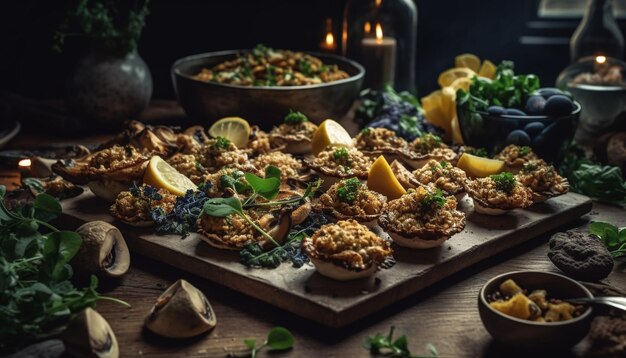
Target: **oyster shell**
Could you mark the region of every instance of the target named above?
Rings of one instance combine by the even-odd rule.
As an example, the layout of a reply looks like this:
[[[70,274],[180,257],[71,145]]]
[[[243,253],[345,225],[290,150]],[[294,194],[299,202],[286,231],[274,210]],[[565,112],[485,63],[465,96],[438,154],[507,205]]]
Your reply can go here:
[[[317,203],[313,209],[324,214],[334,222],[345,220],[352,219],[370,228],[377,225],[377,220],[387,201],[387,199],[384,195],[368,189],[365,184],[361,184],[357,190],[354,201],[350,203],[341,200],[338,195],[338,191],[345,185],[346,180],[335,183],[331,186],[328,191],[321,195]]]
[[[463,184],[468,195],[473,199],[475,210],[479,213],[490,215],[500,215],[505,213],[509,210],[528,207],[533,203],[532,199],[532,191],[516,181],[516,184],[511,192],[505,192],[497,188],[496,182],[490,177],[468,180]]]
[[[376,158],[383,155],[388,162],[403,158],[403,153],[407,150],[408,144],[404,139],[397,136],[395,132],[385,128],[365,128],[354,138],[355,147],[360,150],[363,154],[372,158]]]
[[[516,176],[518,181],[523,185],[531,189],[532,193],[532,199],[534,203],[542,202],[550,198],[567,193],[570,187],[568,180],[560,176],[554,167],[540,160],[532,160],[525,163],[521,170]]]
[[[311,138],[318,126],[308,120],[297,124],[289,124],[285,123],[273,128],[269,134],[269,138],[273,146],[284,146],[283,152],[298,155],[311,153]]]
[[[522,147],[512,144],[506,147],[496,155],[493,158],[504,161],[508,171],[515,174],[519,172],[525,164],[531,161],[539,160],[538,156],[534,153],[530,147],[524,146]]]
[[[356,177],[362,180],[366,180],[368,176],[368,171],[372,164],[372,160],[355,148],[349,148],[341,147],[335,148],[331,147],[326,149],[313,158],[308,158],[304,160],[305,165],[323,180],[321,187],[322,190],[326,190],[339,180]]]
[[[413,171],[412,174],[416,181],[423,185],[430,185],[441,190],[447,195],[452,195],[457,196],[465,191],[463,184],[467,179],[466,173],[461,169],[455,167],[445,160],[439,161],[433,160],[431,159],[422,167]]]

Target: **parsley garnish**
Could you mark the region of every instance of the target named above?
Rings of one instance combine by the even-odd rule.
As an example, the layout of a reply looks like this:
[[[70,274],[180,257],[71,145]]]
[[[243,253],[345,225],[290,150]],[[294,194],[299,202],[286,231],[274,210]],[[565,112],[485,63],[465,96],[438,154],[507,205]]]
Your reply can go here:
[[[349,154],[348,150],[345,147],[341,147],[334,150],[333,155],[334,160],[338,161],[345,160],[349,160]]]
[[[370,127],[367,127],[363,129],[360,132],[360,134],[364,136],[368,136],[370,135],[372,131]]]
[[[496,189],[504,192],[508,194],[512,193],[515,187],[517,182],[514,175],[509,172],[503,172],[503,173],[491,175],[490,178],[494,181],[496,185]]]
[[[417,356],[412,354],[409,349],[407,337],[403,335],[396,339],[393,339],[394,328],[392,325],[387,336],[379,333],[372,337],[367,337],[363,343],[364,348],[375,354],[379,354],[390,357],[411,358],[434,358],[438,357],[438,353],[436,349],[432,344],[428,344],[426,348],[429,354],[428,356]]]
[[[338,188],[337,192],[337,196],[340,201],[350,204],[352,204],[356,199],[358,191],[362,184],[358,178],[354,177],[342,181],[342,186]]]
[[[527,163],[523,165],[522,172],[527,173],[529,173],[537,169],[538,169],[538,165],[534,163]]]
[[[305,122],[309,121],[308,120],[307,116],[300,112],[295,112],[291,110],[290,111],[284,118],[284,123],[292,125],[296,125]]]
[[[523,146],[519,148],[519,157],[523,157],[531,153],[532,151],[532,149],[528,146]]]
[[[225,150],[229,148],[231,144],[231,141],[224,137],[218,136],[213,144],[211,144],[211,149],[214,150]]]
[[[446,201],[445,195],[441,189],[435,189],[435,191],[427,193],[424,197],[421,202],[420,210],[422,215],[425,215],[437,211],[445,205]]]

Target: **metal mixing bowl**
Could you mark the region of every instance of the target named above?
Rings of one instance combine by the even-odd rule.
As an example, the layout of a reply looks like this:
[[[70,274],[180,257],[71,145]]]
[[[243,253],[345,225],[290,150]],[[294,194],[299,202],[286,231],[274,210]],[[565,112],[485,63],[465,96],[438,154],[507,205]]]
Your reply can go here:
[[[309,53],[321,59],[325,64],[335,64],[350,76],[346,79],[314,85],[294,86],[244,86],[201,81],[192,78],[204,68],[209,68],[225,61],[233,59],[246,50],[230,50],[193,55],[179,59],[173,65],[171,71],[172,78],[179,103],[190,117],[205,124],[227,116],[238,116],[267,129],[282,122],[283,118],[290,110],[299,111],[308,116],[311,121],[318,123],[328,118],[339,119],[346,115],[359,95],[365,71],[363,67],[355,62],[339,56],[317,53]]]

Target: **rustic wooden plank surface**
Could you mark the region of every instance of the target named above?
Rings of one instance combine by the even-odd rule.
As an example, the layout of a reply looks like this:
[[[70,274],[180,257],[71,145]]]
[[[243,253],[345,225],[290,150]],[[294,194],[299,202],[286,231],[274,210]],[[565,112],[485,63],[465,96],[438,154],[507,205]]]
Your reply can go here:
[[[291,351],[273,357],[368,357],[369,353],[360,347],[362,340],[367,336],[385,332],[394,324],[397,334],[406,334],[414,353],[422,352],[426,343],[434,343],[442,357],[503,357],[528,356],[497,344],[482,326],[477,309],[477,297],[480,287],[493,276],[513,270],[535,270],[559,272],[546,257],[548,235],[543,235],[463,270],[418,293],[349,326],[339,329],[325,327],[201,278],[152,260],[134,254],[130,272],[118,281],[104,283],[106,294],[129,301],[133,306],[130,310],[108,302],[99,303],[98,309],[111,324],[117,335],[123,356],[178,357],[186,356],[223,357],[229,352],[244,350],[242,340],[246,338],[263,339],[269,329],[277,325],[288,327],[296,336],[296,347]],[[178,278],[185,278],[201,289],[211,301],[218,320],[216,330],[195,339],[182,341],[171,341],[151,335],[142,328],[143,319],[161,291]],[[594,212],[559,229],[584,228],[589,220],[602,220],[626,226],[626,211],[618,208],[594,203]],[[626,266],[622,261],[605,282],[626,290]],[[559,357],[578,357],[586,355],[589,343],[586,339],[570,351],[560,352]]]
[[[467,224],[465,230],[453,237],[440,247],[428,250],[414,250],[394,246],[394,256],[397,262],[393,268],[381,271],[369,279],[341,282],[326,278],[316,273],[313,265],[306,265],[298,270],[285,263],[274,270],[247,268],[239,263],[237,253],[213,248],[202,241],[200,235],[194,233],[183,239],[176,235],[158,235],[150,228],[134,228],[119,222],[115,223],[125,235],[132,251],[223,285],[280,307],[285,310],[326,325],[336,327],[344,326],[415,293],[469,266],[580,217],[591,210],[591,201],[586,197],[572,193],[533,206],[526,210],[515,210],[505,215],[494,217],[474,213],[471,201],[468,197],[460,201],[459,209],[467,214]],[[100,220],[113,222],[112,217],[108,213],[108,204],[96,198],[87,189],[83,195],[63,202],[64,214],[83,221]]]

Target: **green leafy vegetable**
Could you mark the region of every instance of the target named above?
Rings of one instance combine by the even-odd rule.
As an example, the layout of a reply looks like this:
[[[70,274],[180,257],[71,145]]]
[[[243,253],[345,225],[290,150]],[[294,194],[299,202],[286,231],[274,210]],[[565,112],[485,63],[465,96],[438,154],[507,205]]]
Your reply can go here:
[[[618,257],[626,255],[626,227],[620,228],[608,223],[602,222],[594,222],[589,225],[589,233],[597,237],[608,249],[613,257]]]
[[[384,335],[379,333],[372,337],[368,337],[364,340],[363,345],[364,348],[375,354],[380,354],[391,357],[408,358],[429,358],[438,357],[438,353],[436,349],[432,344],[427,344],[426,349],[430,355],[424,356],[412,355],[408,347],[408,342],[407,337],[403,335],[396,339],[393,339],[394,327],[391,326],[388,334]]]
[[[215,151],[221,151],[226,150],[230,147],[231,143],[231,141],[225,137],[217,136],[214,143],[211,145],[211,149]]]
[[[503,173],[491,175],[490,177],[495,183],[496,189],[504,192],[508,194],[512,193],[512,192],[517,184],[517,180],[513,174],[509,172],[501,172]]]
[[[284,123],[292,125],[296,125],[305,122],[309,121],[308,120],[307,116],[300,112],[295,112],[291,110],[290,111],[284,118]]]
[[[269,347],[270,351],[282,351],[290,349],[294,346],[295,340],[291,332],[287,329],[283,327],[273,327],[268,334],[267,338],[262,345],[258,346],[255,339],[246,339],[243,341],[246,347],[250,350],[249,355],[251,358],[255,358],[259,352],[266,347]],[[229,356],[236,356],[233,354],[229,354]]]
[[[603,202],[616,205],[626,206],[626,183],[622,175],[620,168],[615,166],[604,165],[587,157],[583,149],[573,143],[566,151],[558,170],[560,174],[568,179],[572,191],[586,195]]]
[[[333,153],[333,157],[336,161],[345,160],[349,159],[349,155],[348,151],[345,147],[342,147],[335,149]]]
[[[11,352],[25,345],[59,332],[77,312],[101,299],[107,299],[126,304],[114,299],[100,296],[96,291],[98,280],[93,276],[89,287],[77,289],[70,281],[73,273],[70,262],[79,249],[82,242],[81,238],[76,232],[59,230],[50,224],[61,212],[61,207],[57,200],[46,194],[39,194],[32,204],[25,204],[11,210],[4,206],[3,201],[7,189],[0,185],[0,352]]]
[[[523,157],[531,153],[532,151],[532,149],[528,146],[523,146],[519,148],[519,156],[522,157]]]
[[[358,191],[362,184],[358,178],[354,177],[345,180],[342,182],[342,186],[338,188],[337,192],[337,196],[339,200],[349,204],[352,204],[356,199]]]
[[[245,194],[251,191],[252,189],[250,185],[246,180],[244,171],[235,170],[229,174],[225,174],[220,177],[219,182],[219,187],[223,189],[230,188],[237,192],[241,194]]]
[[[508,108],[514,108],[523,109],[527,100],[535,90],[539,89],[540,85],[539,79],[535,74],[521,75],[514,74],[514,64],[510,61],[503,61],[497,68],[495,78],[491,80],[476,76],[472,78],[472,82],[470,88],[467,92],[462,89],[457,90],[457,103],[462,107],[472,111],[485,111],[488,106],[496,105]]]
[[[265,178],[258,177],[254,174],[250,173],[245,173],[244,176],[254,192],[268,200],[274,199],[277,195],[279,191],[280,187],[280,170],[273,166],[268,166],[266,169],[266,174]]]

